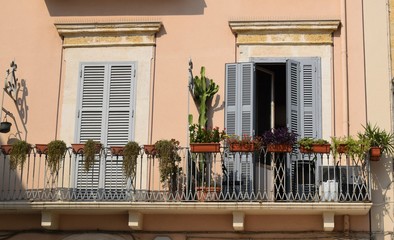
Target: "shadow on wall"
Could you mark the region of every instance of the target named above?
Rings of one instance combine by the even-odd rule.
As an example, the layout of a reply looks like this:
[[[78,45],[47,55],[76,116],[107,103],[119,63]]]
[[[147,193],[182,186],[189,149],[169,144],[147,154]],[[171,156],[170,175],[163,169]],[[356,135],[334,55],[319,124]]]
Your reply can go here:
[[[164,0],[160,1],[156,0],[146,0],[142,1],[138,0],[83,0],[85,1],[77,0],[60,1],[58,0],[45,0],[49,13],[52,17],[81,16],[139,16],[172,15],[202,15],[206,6],[205,0]]]

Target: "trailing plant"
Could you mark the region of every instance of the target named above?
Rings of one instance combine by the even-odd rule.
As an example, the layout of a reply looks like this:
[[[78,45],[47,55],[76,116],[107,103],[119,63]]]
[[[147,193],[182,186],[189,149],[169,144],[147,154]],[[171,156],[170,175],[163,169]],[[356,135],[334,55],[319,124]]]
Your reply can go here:
[[[264,145],[273,144],[280,144],[293,145],[296,143],[298,135],[294,132],[289,130],[290,129],[283,127],[285,128],[279,128],[270,130],[263,133],[262,137],[262,141]]]
[[[126,177],[127,178],[131,178],[129,177],[135,176],[137,161],[138,156],[140,153],[141,148],[140,148],[139,144],[133,141],[129,141],[125,146],[123,152],[123,170]]]
[[[219,90],[219,86],[215,84],[213,80],[206,77],[205,74],[205,66],[201,66],[200,77],[196,76],[192,80],[192,95],[195,102],[198,108],[199,114],[199,118],[198,122],[200,126],[207,127],[207,123],[208,121],[207,116],[208,110],[208,106],[213,97]]]
[[[95,156],[97,151],[97,144],[100,144],[90,139],[88,140],[87,140],[84,146],[84,158],[85,156],[84,167],[85,171],[88,172],[93,165],[95,160]]]
[[[190,142],[193,143],[217,143],[223,140],[224,140],[226,135],[224,130],[220,131],[219,127],[211,128],[205,128],[198,124],[190,124],[189,127]]]
[[[53,140],[48,144],[47,159],[48,166],[50,169],[52,173],[54,173],[58,171],[60,166],[60,162],[64,156],[67,149],[66,143],[64,141],[60,140]]]
[[[159,164],[160,176],[160,181],[164,184],[172,183],[176,185],[176,175],[178,171],[181,171],[181,168],[179,168],[177,163],[181,161],[181,158],[178,153],[179,141],[173,139],[170,140],[160,140],[155,143],[155,147],[157,154],[157,156],[160,160]]]
[[[384,129],[380,129],[377,125],[372,126],[369,122],[366,126],[363,126],[364,130],[364,132],[363,133],[359,132],[358,135],[359,138],[369,142],[370,147],[378,147],[381,149],[382,153],[386,153],[390,155],[394,155],[394,134],[390,132],[386,132]]]
[[[19,140],[12,145],[12,148],[10,152],[10,167],[13,171],[14,170],[19,166],[23,167],[24,162],[25,164],[26,159],[31,147],[31,145],[25,141],[21,140]]]

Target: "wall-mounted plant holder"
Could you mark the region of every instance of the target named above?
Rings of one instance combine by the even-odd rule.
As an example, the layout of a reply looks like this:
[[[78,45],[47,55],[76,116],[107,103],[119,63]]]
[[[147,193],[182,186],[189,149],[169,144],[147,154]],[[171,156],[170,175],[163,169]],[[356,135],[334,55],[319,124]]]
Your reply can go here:
[[[0,133],[8,133],[10,131],[12,124],[13,123],[8,122],[7,119],[7,113],[3,121],[3,122],[0,123]]]

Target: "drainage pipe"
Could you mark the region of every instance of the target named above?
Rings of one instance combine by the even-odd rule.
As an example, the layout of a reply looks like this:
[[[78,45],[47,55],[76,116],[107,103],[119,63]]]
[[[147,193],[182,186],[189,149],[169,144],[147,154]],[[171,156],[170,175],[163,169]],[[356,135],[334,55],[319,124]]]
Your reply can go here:
[[[349,94],[348,67],[348,61],[347,38],[347,8],[346,10],[347,5],[346,0],[341,0],[341,20],[342,24],[341,39],[341,45],[342,75],[342,88],[343,86],[342,96],[344,104],[343,105],[343,125],[342,123],[343,132],[347,134],[348,135],[350,134],[349,127]]]

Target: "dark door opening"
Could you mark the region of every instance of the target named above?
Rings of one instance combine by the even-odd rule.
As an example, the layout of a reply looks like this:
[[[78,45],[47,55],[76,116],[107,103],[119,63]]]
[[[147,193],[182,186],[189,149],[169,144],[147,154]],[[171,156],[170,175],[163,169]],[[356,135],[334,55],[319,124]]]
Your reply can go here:
[[[260,137],[264,132],[272,128],[287,127],[286,118],[286,98],[287,94],[286,89],[286,63],[256,63],[256,80],[255,97],[256,95],[255,104],[255,134]]]

